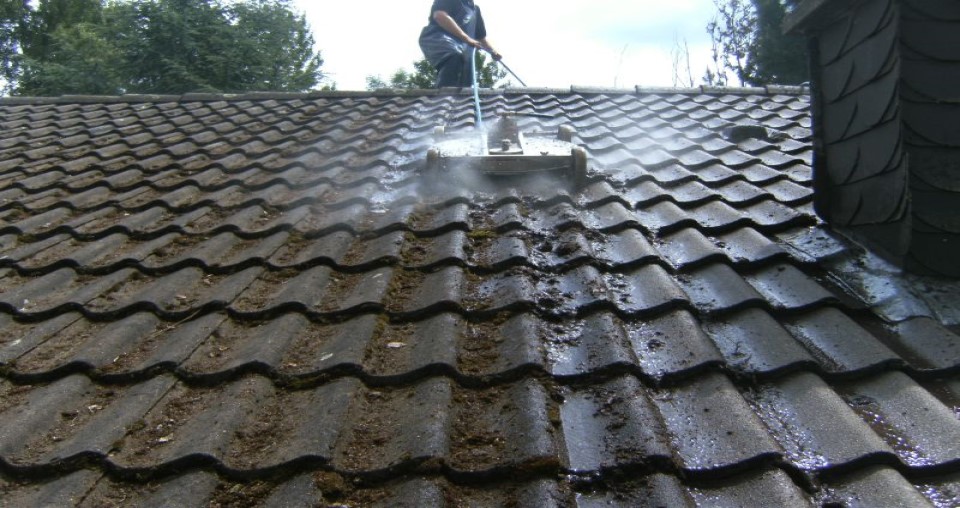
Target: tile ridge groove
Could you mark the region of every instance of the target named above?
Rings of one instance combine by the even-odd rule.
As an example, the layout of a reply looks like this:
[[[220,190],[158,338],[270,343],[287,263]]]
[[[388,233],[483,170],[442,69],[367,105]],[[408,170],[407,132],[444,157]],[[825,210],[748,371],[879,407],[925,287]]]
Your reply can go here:
[[[780,172],[779,174],[768,179],[762,180],[751,180],[741,173],[734,176],[728,179],[716,180],[703,180],[698,178],[697,181],[708,188],[716,190],[730,185],[735,181],[741,181],[766,191],[766,187],[772,185],[783,182],[791,182],[796,185],[804,188],[811,189],[812,184],[805,182],[798,182],[792,179],[785,173]],[[673,185],[671,181],[669,186]]]
[[[30,243],[48,239],[60,235],[69,235],[73,240],[86,241],[96,241],[115,234],[122,234],[134,240],[143,241],[153,240],[172,233],[194,237],[213,236],[225,233],[231,233],[245,240],[259,239],[283,232],[289,232],[295,230],[295,224],[282,224],[258,231],[244,231],[239,226],[231,224],[225,224],[209,230],[199,231],[192,231],[180,225],[167,225],[161,228],[149,231],[142,231],[132,230],[126,226],[116,225],[91,233],[82,233],[69,226],[62,225],[37,233],[30,233],[11,226],[0,228],[0,235],[7,234],[14,234],[22,237],[20,241]],[[319,237],[339,231],[344,231],[358,234],[348,224],[337,224],[317,232]],[[382,234],[403,229],[387,227]]]
[[[231,275],[250,268],[262,268],[270,272],[279,272],[291,269],[304,270],[320,266],[324,266],[342,274],[356,274],[379,268],[390,268],[424,274],[444,268],[459,267],[472,274],[485,275],[501,273],[516,268],[531,268],[550,274],[564,274],[583,267],[593,267],[601,273],[624,273],[643,266],[659,266],[671,275],[680,276],[714,264],[726,265],[738,272],[755,270],[786,263],[819,280],[824,276],[817,261],[806,259],[797,259],[785,250],[759,259],[735,259],[724,253],[718,252],[676,265],[670,263],[660,255],[651,253],[621,262],[609,262],[586,254],[554,263],[537,263],[529,256],[514,256],[494,263],[482,264],[470,261],[468,257],[448,256],[428,263],[404,262],[402,255],[387,255],[356,263],[342,263],[328,256],[318,256],[293,264],[277,264],[270,261],[270,256],[252,257],[233,264],[209,263],[195,257],[185,257],[175,262],[153,266],[144,265],[142,260],[126,258],[107,264],[90,266],[71,258],[61,259],[44,265],[29,266],[29,258],[19,260],[8,257],[0,257],[0,268],[9,268],[26,277],[43,276],[65,268],[71,269],[79,275],[90,276],[105,276],[124,269],[133,269],[144,275],[163,276],[188,268],[198,268],[206,274]],[[409,234],[415,239],[434,238],[435,234],[399,228],[383,234],[359,234],[358,241],[372,241],[399,230]],[[321,239],[328,234],[304,234],[296,230],[296,224],[290,224],[289,229],[253,234],[253,238],[265,238],[279,234],[292,232],[310,240]],[[92,243],[118,232],[114,231],[108,234],[87,236],[79,240]],[[230,230],[214,234],[231,234],[239,239],[247,240],[252,235]],[[194,238],[212,237],[214,233],[192,233],[182,232],[182,236]],[[167,231],[162,234],[149,235],[150,240],[172,233]],[[40,238],[26,238],[35,242],[57,234],[50,234]],[[623,231],[630,230],[643,234],[643,229],[628,227]],[[831,286],[834,292],[845,293],[842,288]],[[529,231],[521,228],[508,228],[508,231]],[[136,236],[120,232],[133,240]],[[469,230],[453,229],[468,234]]]
[[[209,198],[186,205],[174,206],[159,197],[136,206],[124,207],[122,201],[110,200],[90,206],[79,206],[69,201],[63,200],[35,208],[15,202],[0,206],[0,210],[17,210],[37,214],[60,208],[65,208],[75,212],[89,213],[108,208],[114,208],[126,212],[140,212],[153,207],[161,208],[174,213],[190,212],[209,205],[224,213],[254,206],[275,207],[284,212],[305,206],[321,206],[326,210],[339,210],[360,204],[372,209],[377,204],[364,196],[353,197],[332,203],[318,203],[320,198],[305,196],[292,201],[278,204],[271,203],[268,197],[251,197],[243,202],[223,207],[217,205],[216,201]],[[666,192],[649,198],[632,203],[619,194],[612,194],[592,201],[578,202],[571,196],[559,196],[540,202],[528,203],[516,197],[508,196],[491,203],[487,207],[499,208],[508,204],[522,204],[537,210],[549,209],[560,204],[568,204],[580,210],[590,210],[617,203],[631,210],[650,207],[663,202],[670,202],[685,210],[699,208],[710,203],[719,201],[739,210],[767,201],[788,205],[811,201],[813,196],[806,196],[793,200],[780,200],[767,191],[745,200],[733,201],[718,193],[685,202]],[[160,186],[149,182],[127,186],[115,187],[108,182],[98,182],[82,187],[72,188],[60,182],[41,189],[28,189],[17,183],[10,185],[34,195],[56,189],[79,193],[98,188],[105,188],[117,193],[128,193],[138,189],[148,188],[160,192],[168,193],[187,188],[195,188],[201,192],[212,193],[236,187],[248,191],[265,190],[279,185],[290,191],[310,189],[318,185],[332,183],[329,179],[322,178],[315,181],[293,185],[278,177],[252,185],[238,180],[232,180],[212,185],[202,185],[191,178],[176,185]],[[742,180],[763,190],[765,186],[749,181],[741,175],[721,182],[699,182],[709,189],[716,190],[730,184],[731,180]],[[348,189],[375,184],[382,190],[388,190],[377,180],[365,177],[345,186],[331,186],[337,189]],[[458,204],[470,204],[468,200],[457,197],[431,207],[437,209],[447,208]],[[674,189],[690,183],[690,181],[654,183],[665,189]],[[395,205],[413,204],[418,201],[413,195],[391,203]],[[790,180],[785,176],[770,181]],[[4,231],[10,231],[13,225],[5,227]]]
[[[769,236],[796,228],[813,226],[818,223],[816,218],[806,215],[798,215],[782,222],[768,225],[756,223],[752,218],[744,217],[727,224],[712,226],[704,225],[689,217],[667,225],[661,226],[652,232],[656,238],[675,233],[686,228],[692,228],[707,236],[725,234],[742,228],[749,227],[765,235]],[[602,232],[611,231],[618,231],[627,228],[618,228],[619,225],[599,230]]]
[[[231,187],[239,187],[253,191],[261,190],[277,185],[283,185],[289,190],[302,190],[314,188],[320,185],[326,184],[339,189],[351,189],[371,184],[377,185],[386,191],[380,179],[368,175],[346,183],[340,183],[329,177],[320,174],[316,179],[306,182],[291,184],[280,176],[292,167],[296,167],[298,163],[291,163],[288,167],[273,169],[260,168],[264,173],[274,175],[268,180],[252,184],[240,179],[233,178],[214,184],[204,184],[190,176],[170,185],[163,185],[150,181],[149,177],[127,185],[115,185],[103,179],[84,185],[73,186],[69,183],[58,181],[41,186],[30,186],[20,181],[13,182],[6,186],[7,189],[19,189],[31,195],[57,190],[75,193],[81,193],[97,188],[105,188],[116,193],[124,193],[146,187],[161,192],[171,192],[190,186],[205,192],[215,192]],[[50,172],[58,171],[66,177],[80,177],[86,173],[99,175],[98,178],[108,178],[129,172],[132,167],[114,170],[106,170],[93,167],[80,172],[72,173],[59,168],[51,169]],[[241,175],[248,171],[231,170],[214,162],[198,172],[204,172],[214,169],[220,170],[226,175]],[[165,170],[184,170],[180,164],[176,163],[148,172],[150,177],[166,177]],[[413,176],[407,180],[415,180],[417,176]]]
[[[123,201],[109,200],[90,206],[78,206],[72,202],[63,200],[36,208],[17,202],[13,202],[0,206],[0,210],[16,210],[26,213],[38,214],[61,208],[77,212],[89,213],[112,207],[124,212],[140,212],[154,207],[177,213],[191,212],[209,206],[220,212],[229,212],[256,206],[271,207],[283,212],[306,206],[321,206],[327,211],[335,211],[358,205],[374,208],[379,204],[364,196],[358,196],[331,203],[318,203],[319,197],[305,197],[279,204],[271,203],[269,198],[251,197],[245,201],[227,206],[220,206],[211,197],[186,205],[174,206],[160,197],[135,206],[123,206]],[[82,192],[97,188],[105,188],[118,193],[126,193],[145,188],[167,193],[191,187],[209,193],[236,187],[248,190],[265,190],[278,185],[284,186],[286,190],[301,190],[314,188],[319,184],[331,183],[330,179],[320,179],[316,181],[290,186],[278,178],[251,185],[234,180],[214,185],[202,185],[191,179],[178,184],[166,187],[148,183],[115,188],[107,182],[98,182],[82,188],[70,188],[58,183],[42,189],[28,189],[19,184],[12,184],[32,195],[41,194],[55,189]],[[596,200],[578,204],[571,196],[559,196],[540,202],[527,202],[517,197],[507,196],[489,204],[484,208],[498,208],[511,204],[525,205],[537,210],[549,209],[560,204],[566,204],[579,209],[590,210],[618,202],[630,210],[635,206],[618,195],[610,195]],[[443,202],[429,205],[433,210],[440,210],[458,205],[472,205],[466,197],[456,197]],[[333,187],[339,190],[376,184],[380,190],[389,191],[376,179],[366,177],[347,186]],[[416,196],[406,196],[390,203],[396,206],[418,204]],[[11,224],[0,229],[0,234],[25,233]]]
[[[70,201],[62,200],[40,207],[32,207],[27,204],[12,202],[0,206],[0,211],[10,209],[37,214],[44,213],[59,208],[66,208],[76,212],[90,213],[106,208],[116,208],[125,212],[139,212],[154,207],[163,208],[168,211],[176,213],[187,213],[206,206],[211,206],[221,211],[232,211],[259,205],[273,207],[283,211],[287,211],[304,206],[316,205],[319,198],[305,196],[293,201],[272,204],[268,198],[260,197],[251,197],[243,202],[222,207],[211,197],[187,205],[173,206],[160,196],[148,202],[134,206],[123,206],[124,201],[113,199],[89,206],[77,206]],[[239,181],[230,181],[215,185],[202,185],[193,180],[187,180],[177,185],[160,186],[150,183],[142,183],[128,186],[112,188],[108,182],[99,182],[82,189],[63,189],[56,185],[41,190],[21,188],[30,195],[38,195],[54,190],[66,190],[79,193],[98,188],[105,188],[120,195],[143,189],[149,189],[160,192],[171,193],[191,187],[203,192],[214,193],[236,187],[248,191],[262,191],[278,185],[284,186],[287,191],[308,190],[320,185],[329,184],[333,181],[325,178],[303,184],[291,185],[278,177],[265,182],[249,185]],[[374,204],[366,197],[355,197],[341,202],[322,204],[328,210],[338,210],[361,203]],[[348,186],[333,187],[339,189],[350,189],[380,182],[365,178]],[[409,204],[401,201],[392,204]],[[12,183],[11,188],[19,186]],[[407,202],[415,201],[412,197]]]
[[[351,484],[364,488],[372,488],[409,476],[443,478],[456,485],[472,486],[510,482],[527,479],[556,478],[560,476],[572,476],[579,479],[594,477],[602,471],[650,475],[657,473],[672,475],[684,481],[705,482],[720,476],[736,475],[759,469],[764,471],[776,468],[796,468],[769,454],[752,457],[739,463],[706,471],[684,469],[674,464],[669,457],[651,456],[647,461],[625,464],[609,470],[587,471],[574,471],[567,468],[555,457],[533,457],[511,464],[499,465],[483,470],[458,470],[451,466],[449,457],[434,457],[408,458],[397,464],[375,470],[360,471],[332,468],[331,458],[319,456],[301,456],[280,464],[264,468],[244,470],[231,468],[216,457],[200,453],[185,455],[152,467],[124,467],[115,463],[104,453],[87,451],[47,464],[26,466],[13,464],[0,456],[0,473],[15,478],[31,481],[41,481],[86,469],[97,469],[109,478],[125,483],[144,484],[194,471],[211,471],[221,478],[232,481],[263,480],[297,476],[305,471],[316,472],[332,472],[350,480]]]
[[[244,240],[259,239],[283,232],[298,231],[295,224],[286,223],[255,231],[247,231],[234,224],[221,224],[211,229],[199,230],[171,224],[149,231],[132,230],[125,225],[115,225],[93,232],[79,232],[71,226],[61,225],[39,232],[29,232],[12,225],[0,227],[0,235],[14,234],[21,237],[20,242],[29,243],[45,240],[58,235],[67,235],[75,240],[84,241],[96,241],[115,234],[122,234],[136,240],[152,240],[173,233],[191,237],[213,236],[225,233],[231,233]],[[453,231],[462,231],[469,234],[470,228],[463,221],[450,222],[431,229],[418,229],[402,222],[396,222],[374,230],[356,229],[348,223],[337,223],[318,229],[300,233],[310,240],[338,232],[346,232],[358,236],[365,236],[375,238],[399,231],[410,233],[420,238],[430,238],[443,235]],[[623,231],[629,229],[645,230],[638,222],[631,220],[603,228],[588,228],[581,222],[561,224],[557,226],[557,231],[566,231],[575,228],[597,231],[603,233]],[[746,217],[734,223],[708,229],[725,231],[741,227],[739,223],[751,221]],[[502,234],[518,229],[516,224],[508,224],[495,230]],[[777,232],[795,227],[792,221],[774,227]],[[762,232],[769,227],[756,224],[753,228]],[[680,223],[695,222],[691,220],[680,221]]]
[[[141,260],[126,258],[106,265],[88,266],[71,258],[63,259],[40,266],[27,266],[10,258],[0,258],[0,268],[10,268],[22,277],[39,277],[64,269],[70,269],[82,276],[106,276],[125,269],[131,269],[148,276],[165,276],[188,268],[197,268],[207,275],[232,275],[250,268],[261,268],[269,272],[282,272],[288,270],[306,270],[321,266],[327,267],[339,274],[360,274],[381,268],[389,268],[424,274],[428,274],[444,268],[460,268],[472,275],[494,275],[518,268],[531,268],[550,275],[563,274],[585,267],[592,267],[602,274],[622,274],[643,266],[659,266],[669,273],[683,271],[719,261],[734,267],[751,268],[769,266],[788,254],[784,252],[759,260],[733,260],[726,256],[717,254],[676,267],[657,256],[652,254],[623,262],[611,263],[587,256],[582,256],[550,265],[533,263],[529,257],[516,256],[492,264],[478,264],[459,257],[449,257],[425,264],[404,264],[400,256],[389,255],[358,263],[342,264],[328,256],[320,256],[293,264],[274,264],[264,257],[252,257],[233,264],[209,264],[200,259],[189,257],[176,262],[155,266],[145,266]]]
[[[674,194],[666,193],[636,202],[632,209],[649,207],[664,202],[670,202],[685,210],[698,208],[714,202],[721,202],[737,210],[748,208],[767,201],[785,205],[796,204],[813,201],[812,193],[802,198],[788,201],[778,199],[771,193],[767,191],[746,199],[737,201],[731,200],[721,194],[713,194],[695,199],[686,201],[678,199]],[[715,187],[704,185],[715,191]],[[723,186],[718,184],[717,188]]]
[[[748,372],[738,370],[721,361],[710,361],[659,376],[645,373],[637,363],[616,362],[587,372],[572,374],[551,374],[545,365],[528,363],[497,372],[485,373],[461,372],[456,366],[444,363],[432,363],[402,373],[385,375],[366,372],[356,364],[337,364],[312,372],[288,374],[260,362],[249,362],[217,372],[205,373],[192,372],[169,362],[161,362],[139,370],[121,373],[106,373],[85,362],[70,362],[48,371],[28,373],[17,371],[15,366],[0,365],[0,378],[19,386],[53,383],[76,375],[82,375],[98,386],[124,387],[149,381],[164,376],[170,376],[188,386],[198,388],[216,388],[256,376],[269,380],[276,389],[291,393],[319,388],[344,379],[355,379],[370,389],[401,389],[410,388],[436,378],[448,379],[464,389],[483,390],[508,386],[532,379],[545,383],[575,389],[586,389],[627,377],[635,378],[647,389],[656,390],[685,388],[713,373],[725,376],[738,388],[747,389],[788,379],[801,374],[815,375],[828,384],[841,384],[874,379],[897,371],[921,382],[939,379],[960,372],[960,365],[948,368],[925,370],[913,368],[900,361],[889,361],[845,372],[830,372],[811,361],[801,361],[766,371]]]
[[[576,471],[565,467],[557,457],[533,457],[511,464],[499,465],[483,470],[466,471],[456,469],[449,464],[450,457],[431,457],[409,458],[381,469],[361,471],[334,468],[329,457],[304,455],[280,464],[258,469],[234,469],[213,455],[197,453],[184,455],[152,467],[124,467],[113,462],[108,455],[99,452],[85,451],[57,461],[40,465],[17,465],[0,456],[0,472],[7,476],[32,481],[42,481],[86,469],[95,469],[112,479],[127,483],[144,484],[194,471],[212,471],[219,477],[232,481],[264,480],[281,477],[293,477],[306,471],[337,473],[361,488],[370,488],[410,476],[425,476],[442,477],[456,485],[480,485],[528,479],[570,477],[581,491],[593,485],[591,478],[648,476],[658,473],[678,477],[683,485],[706,483],[759,471],[781,470],[800,488],[808,493],[815,492],[817,483],[879,466],[890,467],[908,480],[955,474],[960,468],[960,459],[937,465],[913,467],[906,465],[891,452],[877,452],[861,456],[845,463],[811,470],[804,470],[789,462],[779,453],[770,452],[753,456],[732,464],[706,469],[692,469],[678,466],[671,457],[657,456],[645,457],[643,461],[632,462],[593,471]]]
[[[770,267],[780,264],[789,264],[800,269],[808,268],[812,269],[818,266],[817,262],[806,260],[797,260],[784,250],[761,259],[752,260],[744,259],[732,259],[729,255],[722,253],[714,253],[704,257],[677,265],[671,265],[667,272],[674,276],[686,275],[705,267],[717,264],[723,264],[735,270],[738,274],[742,271],[748,271]],[[4,266],[1,262],[0,267]]]
[[[824,308],[846,308],[835,296],[829,296],[792,308],[777,307],[758,297],[743,301],[722,309],[699,309],[688,299],[676,298],[639,310],[625,311],[608,299],[597,299],[570,310],[551,311],[534,301],[519,300],[491,308],[466,308],[460,303],[448,300],[441,300],[413,310],[394,310],[380,303],[364,302],[345,309],[314,311],[301,302],[283,302],[272,307],[253,311],[237,310],[230,302],[215,300],[181,310],[167,310],[151,301],[136,301],[119,308],[101,311],[89,309],[85,303],[69,302],[33,312],[26,312],[6,302],[0,302],[0,312],[9,315],[19,322],[34,323],[71,313],[77,313],[94,322],[116,321],[143,312],[151,313],[162,321],[176,322],[199,316],[224,312],[233,320],[244,322],[268,320],[290,313],[297,313],[315,322],[327,324],[342,323],[360,315],[371,314],[384,314],[393,322],[416,322],[447,313],[457,314],[467,320],[484,320],[506,313],[513,314],[530,313],[546,321],[556,322],[571,318],[583,318],[602,312],[608,312],[626,320],[658,317],[672,311],[685,310],[696,316],[708,318],[725,316],[749,309],[763,310],[774,316],[787,317],[796,316]]]

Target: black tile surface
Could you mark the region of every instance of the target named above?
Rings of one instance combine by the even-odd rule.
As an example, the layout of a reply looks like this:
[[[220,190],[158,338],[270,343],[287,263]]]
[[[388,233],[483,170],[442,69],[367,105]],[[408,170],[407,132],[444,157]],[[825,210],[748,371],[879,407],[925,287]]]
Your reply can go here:
[[[772,88],[735,90],[531,90],[483,94],[487,117],[512,110],[525,129],[546,130],[572,124],[591,159],[588,183],[578,190],[552,176],[504,181],[461,175],[430,181],[421,174],[435,125],[466,131],[473,125],[470,97],[456,94],[335,93],[303,95],[6,99],[0,105],[0,494],[12,506],[206,505],[295,506],[625,506],[810,505],[957,505],[960,500],[960,339],[930,316],[888,322],[832,281],[817,259],[799,255],[778,240],[819,224],[812,212],[809,102],[802,90]],[[723,130],[737,124],[762,125],[775,136],[732,142]]]

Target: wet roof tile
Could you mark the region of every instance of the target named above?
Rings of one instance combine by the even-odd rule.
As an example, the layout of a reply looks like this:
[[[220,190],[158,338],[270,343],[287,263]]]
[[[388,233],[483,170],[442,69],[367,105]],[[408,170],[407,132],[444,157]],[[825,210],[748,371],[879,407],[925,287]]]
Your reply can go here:
[[[420,170],[438,120],[454,131],[472,127],[470,98],[459,94],[329,94],[68,99],[13,99],[0,103],[0,492],[16,505],[105,505],[120,499],[141,506],[163,506],[176,497],[206,504],[298,505],[308,501],[348,505],[685,505],[752,504],[759,495],[788,506],[859,502],[950,505],[957,498],[960,343],[954,331],[929,315],[888,322],[828,278],[818,260],[784,243],[817,242],[818,223],[812,212],[809,102],[801,90],[774,89],[667,91],[532,90],[483,94],[488,115],[513,108],[526,130],[572,124],[591,158],[587,184],[578,190],[561,181],[426,181]],[[761,124],[777,136],[732,143],[721,132],[734,123]],[[851,250],[839,244],[833,258]]]

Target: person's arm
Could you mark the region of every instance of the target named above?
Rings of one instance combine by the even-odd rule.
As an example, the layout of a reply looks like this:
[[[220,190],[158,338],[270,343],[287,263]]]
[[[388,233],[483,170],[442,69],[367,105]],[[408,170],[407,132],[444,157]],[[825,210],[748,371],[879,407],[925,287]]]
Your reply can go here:
[[[451,16],[445,11],[441,10],[433,11],[433,18],[439,26],[452,35],[463,41],[469,45],[480,49],[484,49],[483,45],[478,41],[467,35]]]
[[[480,39],[479,42],[481,46],[481,49],[483,49],[490,53],[490,54],[495,61],[498,61],[502,59],[502,55],[493,48],[488,39],[484,37],[484,38]]]

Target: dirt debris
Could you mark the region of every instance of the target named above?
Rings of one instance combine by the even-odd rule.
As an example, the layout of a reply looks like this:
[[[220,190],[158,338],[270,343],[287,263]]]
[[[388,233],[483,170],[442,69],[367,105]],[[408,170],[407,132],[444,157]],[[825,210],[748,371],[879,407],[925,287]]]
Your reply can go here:
[[[272,465],[268,460],[274,453],[294,432],[297,425],[301,423],[297,417],[303,394],[275,390],[270,399],[259,403],[256,414],[235,431],[233,439],[229,447],[228,461],[232,467],[250,470]]]
[[[104,411],[117,399],[118,395],[114,388],[103,386],[92,386],[81,400],[76,401],[75,405],[62,409],[57,416],[57,422],[51,429],[38,439],[34,439],[27,446],[25,454],[18,458],[23,461],[33,463],[38,461],[56,447],[58,443],[68,440],[78,429],[82,429],[98,414]]]
[[[253,481],[245,483],[221,483],[216,486],[211,497],[208,502],[209,508],[233,508],[260,507],[274,489],[274,485],[261,481]]]
[[[123,454],[135,457],[143,457],[151,454],[155,450],[175,441],[178,430],[195,416],[211,405],[224,391],[224,387],[208,389],[196,388],[191,388],[184,385],[178,385],[159,404],[144,420],[139,421],[128,429],[126,436],[119,445],[123,450]]]
[[[499,426],[490,421],[491,415],[503,415],[510,402],[504,402],[504,388],[497,387],[488,389],[476,390],[459,389],[454,391],[453,402],[456,412],[454,416],[451,440],[452,459],[457,469],[466,470],[482,470],[494,467],[503,461],[506,447],[506,437]]]
[[[404,372],[405,368],[409,363],[411,351],[409,347],[416,335],[417,325],[412,323],[391,324],[389,318],[385,315],[379,316],[375,333],[371,339],[365,352],[364,365],[368,365],[371,373],[382,373],[393,374],[399,372]]]
[[[492,373],[501,358],[501,347],[505,339],[501,330],[510,318],[509,313],[502,313],[492,318],[476,323],[469,323],[461,336],[458,346],[458,361],[457,366],[459,371],[465,374],[476,375],[484,375]]]

